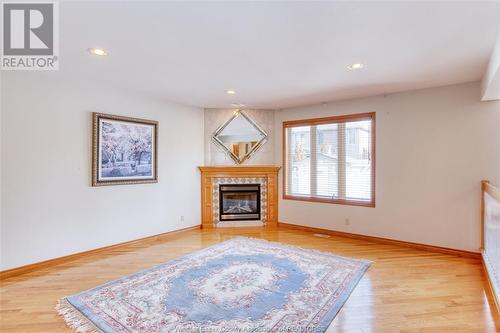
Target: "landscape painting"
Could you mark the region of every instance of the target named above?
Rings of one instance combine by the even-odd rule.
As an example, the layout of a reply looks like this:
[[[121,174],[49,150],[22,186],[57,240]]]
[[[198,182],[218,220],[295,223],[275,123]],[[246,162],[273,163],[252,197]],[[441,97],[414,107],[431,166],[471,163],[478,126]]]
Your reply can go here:
[[[93,113],[93,131],[94,129],[93,142],[93,186],[103,185],[147,183],[157,182],[157,163],[156,159],[157,135],[158,122],[154,121],[118,116],[97,113]]]

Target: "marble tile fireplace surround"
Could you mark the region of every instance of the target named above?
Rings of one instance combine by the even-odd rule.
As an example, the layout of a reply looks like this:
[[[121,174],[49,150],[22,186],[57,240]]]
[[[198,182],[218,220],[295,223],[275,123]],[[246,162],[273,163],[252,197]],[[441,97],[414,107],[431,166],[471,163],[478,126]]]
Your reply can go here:
[[[281,167],[271,166],[200,166],[202,191],[201,195],[202,213],[202,228],[257,226],[271,228],[277,226],[278,216],[278,172]]]

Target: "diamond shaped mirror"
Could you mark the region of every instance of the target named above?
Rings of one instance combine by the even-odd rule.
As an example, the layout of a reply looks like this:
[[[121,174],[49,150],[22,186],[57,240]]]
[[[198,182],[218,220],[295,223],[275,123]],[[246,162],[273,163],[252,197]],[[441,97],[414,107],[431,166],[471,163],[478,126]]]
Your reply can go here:
[[[239,110],[234,113],[232,117],[214,132],[212,138],[236,163],[241,164],[263,145],[267,140],[267,133],[259,127],[244,111]]]

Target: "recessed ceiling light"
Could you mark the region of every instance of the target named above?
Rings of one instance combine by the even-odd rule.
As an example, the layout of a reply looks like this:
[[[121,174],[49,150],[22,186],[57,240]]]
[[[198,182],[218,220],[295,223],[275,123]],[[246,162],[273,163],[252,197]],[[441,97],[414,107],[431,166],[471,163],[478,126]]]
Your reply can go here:
[[[365,65],[361,63],[354,63],[346,67],[350,70],[357,70],[361,69],[365,67]]]
[[[96,48],[89,48],[88,50],[91,54],[99,56],[107,56],[108,54],[104,49]]]
[[[244,107],[245,105],[246,104],[236,103],[232,103],[231,106],[234,107]]]
[[[226,93],[230,95],[234,95],[236,92],[233,90],[226,90]]]

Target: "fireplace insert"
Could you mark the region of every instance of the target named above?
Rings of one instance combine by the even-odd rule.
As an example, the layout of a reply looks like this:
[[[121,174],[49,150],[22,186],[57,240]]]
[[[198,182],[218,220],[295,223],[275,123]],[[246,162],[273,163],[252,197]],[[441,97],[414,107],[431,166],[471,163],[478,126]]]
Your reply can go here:
[[[260,184],[220,184],[219,189],[220,221],[249,220],[261,220],[260,190]]]

